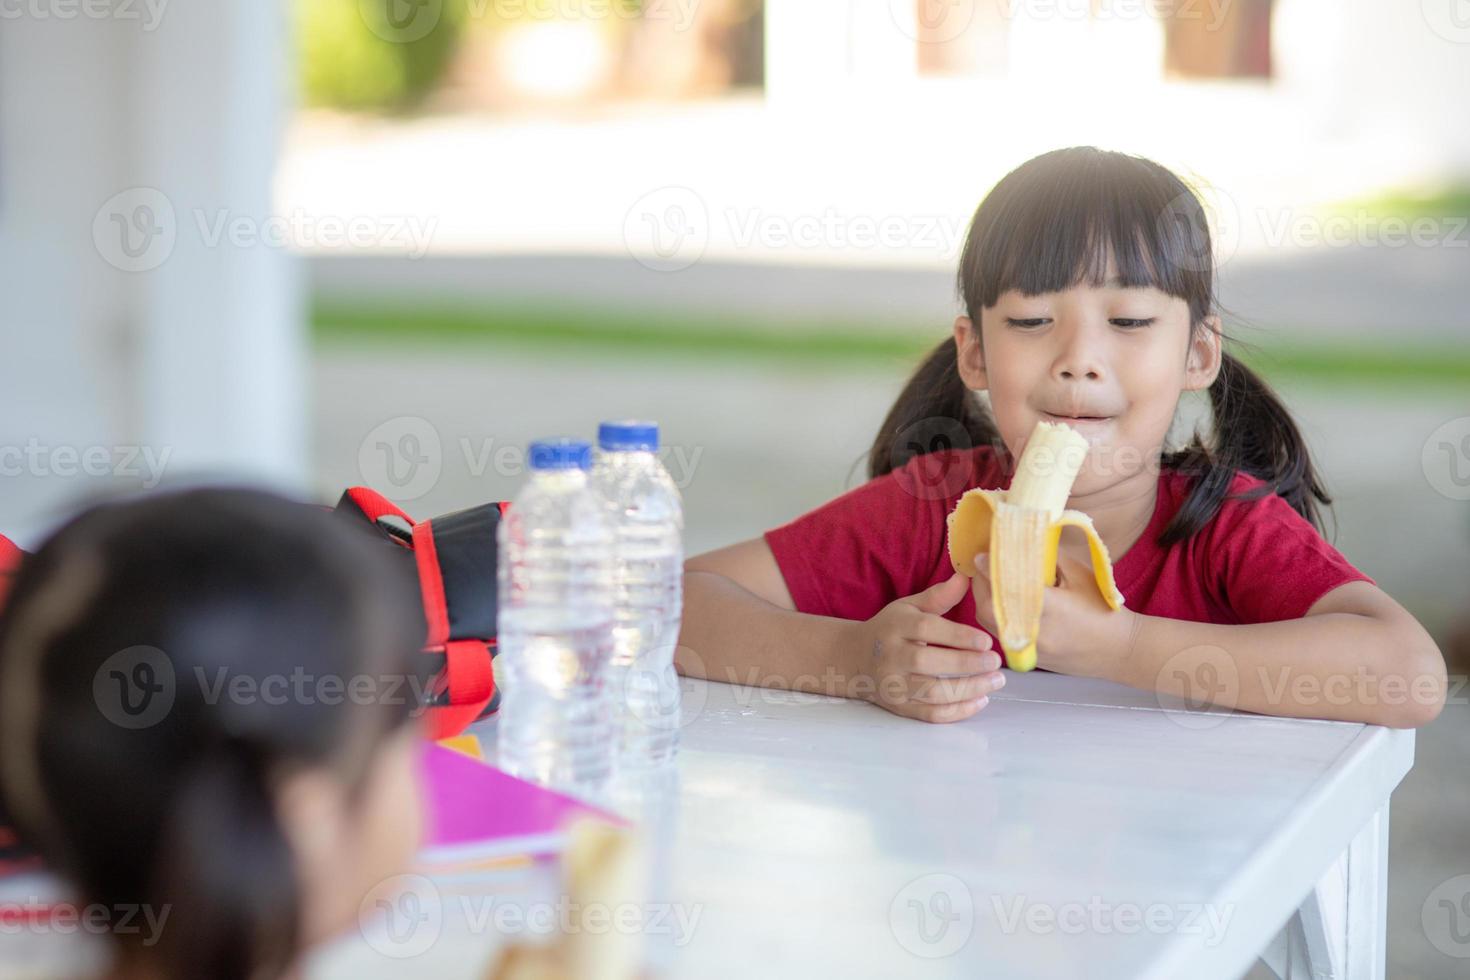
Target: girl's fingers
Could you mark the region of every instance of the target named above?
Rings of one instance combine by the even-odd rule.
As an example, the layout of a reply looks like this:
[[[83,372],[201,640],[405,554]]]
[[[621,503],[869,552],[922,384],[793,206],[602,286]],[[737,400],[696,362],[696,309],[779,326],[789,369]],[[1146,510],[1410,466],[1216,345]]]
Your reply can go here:
[[[947,723],[961,721],[971,717],[980,711],[989,703],[988,698],[983,697],[972,701],[961,701],[939,704],[910,700],[900,704],[883,703],[883,707],[893,713],[901,716],[932,723]]]
[[[972,701],[987,696],[1004,685],[1005,679],[1000,670],[987,673],[960,677],[937,677],[919,674],[910,674],[908,679],[910,700],[932,704],[947,704]]]
[[[964,650],[934,645],[911,644],[905,652],[906,668],[913,673],[935,676],[950,675],[976,675],[999,669],[1001,662],[999,654],[993,651]]]
[[[1086,583],[1093,579],[1093,571],[1091,567],[1065,556],[1059,556],[1057,567],[1058,586],[1069,587],[1075,584]]]
[[[919,593],[900,600],[917,608],[924,613],[941,614],[949,610],[963,598],[965,589],[963,583],[966,579],[957,572],[949,578]]]
[[[980,629],[951,621],[936,615],[926,615],[920,619],[913,631],[912,639],[929,644],[959,649],[989,650],[992,646],[991,638]]]
[[[989,563],[987,554],[982,553],[976,557],[977,573],[973,580],[973,593],[977,620],[981,626],[992,633],[996,632],[997,626],[993,610],[992,587],[988,575]]]

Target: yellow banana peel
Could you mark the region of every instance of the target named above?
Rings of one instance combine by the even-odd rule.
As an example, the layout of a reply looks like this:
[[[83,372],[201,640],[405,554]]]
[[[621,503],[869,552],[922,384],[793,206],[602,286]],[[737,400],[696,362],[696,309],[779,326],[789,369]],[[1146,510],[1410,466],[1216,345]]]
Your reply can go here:
[[[1046,586],[1055,584],[1059,539],[1064,526],[1080,527],[1088,539],[1095,581],[1104,600],[1114,612],[1122,608],[1125,600],[1116,585],[1108,552],[1087,514],[1064,508],[1087,452],[1087,441],[1079,432],[1062,423],[1039,422],[1025,445],[1009,490],[972,489],[965,494],[947,518],[949,551],[955,569],[968,576],[976,575],[975,557],[988,553],[990,583],[999,639],[1011,669],[1028,672],[1036,665],[1036,644]]]

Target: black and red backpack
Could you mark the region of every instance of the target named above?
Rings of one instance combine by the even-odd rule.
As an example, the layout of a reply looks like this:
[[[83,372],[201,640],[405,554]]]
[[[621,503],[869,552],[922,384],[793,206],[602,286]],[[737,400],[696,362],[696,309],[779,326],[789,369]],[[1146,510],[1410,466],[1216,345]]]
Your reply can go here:
[[[383,495],[362,486],[345,491],[334,511],[351,520],[365,522],[387,543],[415,561],[428,630],[423,653],[432,658],[433,688],[427,714],[429,738],[440,739],[457,735],[473,722],[496,711],[500,705],[491,663],[496,651],[497,586],[496,579],[496,531],[508,504],[503,502],[484,504],[425,521],[415,521]]]

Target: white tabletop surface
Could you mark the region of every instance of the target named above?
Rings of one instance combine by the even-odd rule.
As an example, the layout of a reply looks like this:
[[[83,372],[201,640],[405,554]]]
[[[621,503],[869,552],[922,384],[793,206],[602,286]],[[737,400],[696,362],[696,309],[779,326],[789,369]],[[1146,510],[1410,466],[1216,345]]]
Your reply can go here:
[[[667,873],[650,897],[648,942],[658,974],[679,977],[1105,977],[1237,980],[1366,821],[1381,807],[1413,761],[1413,734],[1369,726],[1161,707],[1154,695],[1100,682],[1035,671],[1008,675],[1009,683],[979,715],[958,724],[934,725],[903,719],[863,702],[683,679],[684,730],[675,791],[656,829]],[[470,914],[455,915],[449,903],[479,897],[512,902],[528,885],[487,880],[446,886],[444,923],[433,946],[408,960],[385,960],[354,939],[322,959],[321,976],[481,976],[502,936]],[[494,753],[492,721],[475,727],[487,751]]]

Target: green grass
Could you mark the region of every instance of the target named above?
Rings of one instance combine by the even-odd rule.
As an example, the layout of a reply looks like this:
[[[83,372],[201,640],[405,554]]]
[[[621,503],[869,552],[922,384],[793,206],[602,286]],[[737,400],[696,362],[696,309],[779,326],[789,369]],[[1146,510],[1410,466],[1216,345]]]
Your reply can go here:
[[[325,344],[368,343],[493,346],[523,350],[607,357],[716,358],[799,366],[830,364],[909,368],[938,341],[939,331],[906,330],[895,325],[803,320],[782,321],[714,316],[694,320],[684,316],[543,308],[403,309],[320,305],[312,314],[316,339]],[[1264,344],[1237,349],[1242,359],[1273,381],[1341,383],[1372,387],[1470,386],[1470,346],[1434,348],[1358,343],[1343,345]]]
[[[1342,346],[1272,345],[1239,354],[1247,364],[1269,379],[1351,383],[1360,386],[1399,388],[1428,385],[1470,387],[1470,346],[1454,349],[1383,347],[1355,344]]]
[[[1343,202],[1335,209],[1346,214],[1359,209],[1378,217],[1397,217],[1409,220],[1426,217],[1437,218],[1470,216],[1470,184],[1452,184],[1435,188],[1393,190],[1361,199]]]
[[[786,322],[713,316],[696,321],[681,316],[543,308],[418,309],[413,311],[373,308],[318,307],[312,316],[316,336],[323,341],[374,340],[492,344],[519,348],[647,357],[733,356],[748,359],[817,363],[829,361],[881,362],[915,359],[938,340],[890,327],[855,328],[850,324],[804,320]]]

